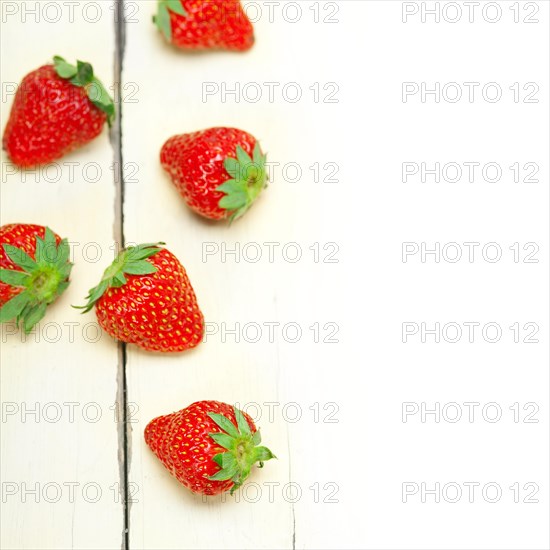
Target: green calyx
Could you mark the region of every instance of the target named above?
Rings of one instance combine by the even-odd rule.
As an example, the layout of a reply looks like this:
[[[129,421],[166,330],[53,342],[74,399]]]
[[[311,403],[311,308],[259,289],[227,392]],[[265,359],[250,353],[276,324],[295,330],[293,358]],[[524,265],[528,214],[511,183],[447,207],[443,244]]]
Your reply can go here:
[[[78,309],[83,309],[82,314],[90,311],[102,295],[110,288],[119,288],[125,285],[127,282],[125,275],[146,275],[155,273],[158,269],[149,262],[145,260],[163,250],[158,247],[166,243],[158,242],[160,243],[150,243],[129,247],[121,251],[110,266],[106,269],[100,282],[96,287],[92,288],[86,298],[87,302],[85,306],[72,306]]]
[[[113,123],[115,115],[115,106],[113,100],[100,80],[95,77],[93,71],[92,65],[86,62],[78,61],[76,66],[69,64],[61,56],[54,56],[54,67],[56,72],[61,78],[66,79],[76,86],[85,88],[88,97],[92,103],[107,114],[107,120],[110,127]]]
[[[27,335],[32,329],[45,315],[47,306],[54,301],[65,291],[69,284],[69,278],[73,263],[69,263],[70,248],[67,240],[63,239],[58,246],[54,233],[46,227],[44,238],[36,237],[36,251],[34,260],[26,252],[12,245],[4,244],[3,248],[9,259],[22,270],[0,269],[0,281],[13,287],[22,289],[19,293],[3,305],[0,309],[0,322],[6,322],[15,319],[18,326],[22,326]]]
[[[181,0],[158,0],[157,7],[157,14],[153,17],[153,21],[168,41],[171,42],[172,36],[170,13],[171,12],[184,16],[188,15],[183,6]]]
[[[226,194],[219,202],[219,207],[231,212],[230,221],[234,221],[243,216],[252,205],[266,186],[267,179],[265,166],[267,155],[262,154],[259,142],[256,142],[252,158],[245,152],[241,146],[236,147],[236,158],[229,157],[224,160],[224,167],[231,178],[216,188],[221,191]]]
[[[252,433],[243,413],[235,407],[234,411],[237,422],[237,427],[225,416],[215,413],[208,413],[208,416],[224,431],[208,434],[216,443],[228,451],[214,455],[213,459],[221,470],[208,479],[217,481],[232,480],[233,484],[230,491],[231,495],[241,486],[247,478],[253,465],[258,462],[261,469],[263,462],[277,457],[267,448],[259,445],[261,441],[259,430]]]

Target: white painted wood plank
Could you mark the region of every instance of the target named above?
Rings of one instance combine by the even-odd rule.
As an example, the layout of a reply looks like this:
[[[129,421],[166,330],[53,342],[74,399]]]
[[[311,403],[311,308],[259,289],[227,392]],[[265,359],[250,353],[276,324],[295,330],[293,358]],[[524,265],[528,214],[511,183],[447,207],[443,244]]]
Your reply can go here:
[[[71,285],[59,301],[49,308],[46,317],[26,339],[9,324],[2,325],[1,344],[2,452],[2,548],[119,548],[122,540],[123,510],[119,497],[118,426],[112,409],[117,397],[117,345],[105,335],[101,335],[93,314],[82,316],[70,304],[81,304],[89,288],[98,281],[105,266],[112,258],[114,215],[113,151],[106,128],[95,141],[46,168],[23,173],[13,167],[2,151],[1,224],[20,222],[47,225],[71,242],[74,265]],[[57,53],[72,61],[79,59],[90,61],[107,87],[113,82],[114,36],[112,2],[88,3],[47,2],[2,2],[2,132],[14,97],[5,94],[29,72],[48,62]]]
[[[187,55],[168,48],[150,23],[154,2],[128,2],[124,100],[124,154],[126,178],[126,241],[165,240],[186,266],[208,323],[209,339],[196,350],[177,356],[152,355],[128,348],[128,377],[131,424],[130,548],[222,548],[449,547],[448,532],[461,547],[544,547],[548,500],[533,506],[505,502],[491,508],[478,503],[456,510],[401,503],[402,480],[497,480],[504,488],[516,481],[537,481],[542,493],[548,485],[548,433],[546,421],[531,425],[421,426],[416,430],[400,421],[401,403],[409,399],[534,401],[547,410],[547,336],[536,346],[499,345],[403,346],[398,334],[404,318],[496,319],[505,327],[522,318],[547,326],[547,187],[479,184],[467,188],[399,186],[400,164],[404,158],[472,154],[496,157],[504,167],[513,158],[544,159],[549,143],[539,121],[548,119],[547,103],[536,112],[528,106],[481,105],[409,109],[398,96],[403,78],[485,78],[486,64],[463,63],[483,55],[485,33],[473,26],[468,44],[433,52],[433,44],[449,40],[449,27],[403,27],[399,2],[340,2],[337,15],[320,7],[320,19],[339,18],[341,25],[314,23],[313,2],[303,2],[300,20],[290,24],[295,8],[276,7],[270,24],[266,3],[258,3],[257,44],[251,53]],[[98,183],[71,181],[66,169],[57,182],[53,170],[23,184],[2,159],[2,223],[19,220],[46,223],[76,243],[73,285],[24,344],[8,325],[2,326],[2,478],[3,546],[10,548],[116,548],[121,543],[122,507],[117,501],[117,427],[111,407],[116,396],[116,347],[105,335],[92,345],[91,315],[84,319],[66,306],[80,302],[111,256],[114,192],[107,134],[66,159],[78,162],[77,179],[86,163],[97,162],[103,171]],[[238,404],[256,418],[266,442],[280,458],[257,470],[237,497],[201,500],[173,480],[143,443],[143,430],[149,419],[206,397]],[[246,217],[232,227],[201,222],[191,215],[158,165],[158,150],[169,135],[222,124],[240,126],[259,137],[272,162],[299,162],[304,176],[291,184],[276,167],[267,193]],[[112,71],[112,10],[106,1],[99,22],[85,21],[78,5],[66,33],[52,32],[56,11],[29,16],[22,34],[21,5],[18,9],[2,30],[2,50],[27,52],[2,62],[2,82],[15,81],[47,59],[16,45],[30,33],[62,55],[90,59],[107,84]],[[404,265],[399,257],[400,242],[411,239],[538,241],[542,261],[538,266],[470,265]],[[500,57],[489,53],[494,79],[536,79],[543,90],[549,86],[534,55],[524,56],[520,69],[509,70],[518,48],[507,36],[519,36],[527,52],[548,52],[540,27],[491,27],[504,45]],[[258,87],[265,95],[256,103],[217,93],[203,99],[203,82],[232,90],[237,82],[253,96]],[[309,165],[337,162],[340,184],[314,183]],[[314,103],[309,87],[333,81],[339,85],[338,104]],[[294,105],[277,93],[288,82],[298,82],[306,99]],[[82,248],[95,240],[104,253],[98,263],[83,260]],[[483,132],[466,133],[468,119],[486,121]],[[502,139],[515,124],[530,138]],[[273,103],[267,100],[265,82],[279,82]],[[315,343],[314,323],[319,323],[318,339],[337,339],[339,343]],[[520,224],[510,223],[510,213],[529,213]],[[296,242],[303,256],[296,264],[289,260],[296,249]],[[548,21],[548,5],[541,5],[540,17]],[[465,521],[469,527],[456,534],[455,525]],[[266,243],[276,243],[273,262]],[[541,181],[547,181],[547,166],[541,166]],[[302,332],[298,342],[292,343],[296,327]],[[67,323],[75,321],[74,342]],[[96,246],[86,248],[92,261]],[[10,101],[1,110],[5,120]],[[464,130],[451,135],[447,127]]]
[[[341,165],[346,146],[340,137],[342,118],[350,112],[322,100],[338,88],[324,84],[335,81],[340,85],[346,68],[339,69],[341,51],[332,47],[345,37],[342,26],[318,25],[306,2],[300,22],[293,26],[282,18],[281,11],[270,24],[266,7],[256,27],[257,43],[252,51],[243,55],[220,53],[185,55],[166,46],[152,28],[129,24],[123,80],[139,84],[139,103],[123,106],[124,161],[139,164],[138,182],[126,186],[125,233],[129,241],[165,240],[186,266],[212,334],[197,350],[178,356],[149,355],[129,348],[128,376],[129,400],[140,408],[133,428],[130,478],[142,496],[132,506],[130,520],[130,546],[137,548],[286,548],[315,541],[319,545],[329,535],[322,530],[334,512],[346,513],[341,504],[321,502],[333,491],[338,494],[340,447],[325,444],[343,438],[341,422],[322,422],[334,411],[338,421],[347,382],[332,379],[341,345],[316,343],[310,327],[319,322],[321,341],[340,328],[338,291],[342,276],[340,230],[327,211],[339,221],[335,184],[316,183],[309,167],[320,161],[323,179],[331,174],[322,167],[330,161]],[[280,458],[253,475],[239,497],[204,501],[188,493],[167,473],[143,442],[143,428],[152,417],[182,408],[195,400],[212,398],[240,404],[258,420],[265,441]],[[238,126],[258,136],[274,165],[271,184],[257,205],[233,227],[202,222],[191,214],[169,182],[158,161],[158,152],[168,136],[218,125]],[[207,80],[217,88],[258,83],[265,97],[257,104],[214,96],[203,102],[202,87]],[[303,100],[295,104],[281,98],[282,87],[296,81],[303,94]],[[281,166],[297,162],[303,176],[295,183],[292,165],[284,179]],[[263,82],[280,82],[275,100],[270,102]],[[154,9],[147,3],[139,3],[146,21]],[[296,56],[296,51],[308,51],[315,46],[316,56]],[[154,123],[142,133],[143,113]],[[320,485],[321,503],[315,501],[314,484]],[[315,102],[315,83],[320,82],[320,102]],[[239,247],[238,256],[222,253]],[[238,343],[234,334],[223,333],[238,328]],[[315,242],[320,244],[320,260],[316,254]],[[328,543],[339,540],[335,530]],[[335,263],[324,263],[333,252]],[[303,258],[292,262],[298,249]],[[263,258],[253,262],[258,249]],[[294,344],[297,329],[302,334]],[[326,42],[327,31],[334,37]]]

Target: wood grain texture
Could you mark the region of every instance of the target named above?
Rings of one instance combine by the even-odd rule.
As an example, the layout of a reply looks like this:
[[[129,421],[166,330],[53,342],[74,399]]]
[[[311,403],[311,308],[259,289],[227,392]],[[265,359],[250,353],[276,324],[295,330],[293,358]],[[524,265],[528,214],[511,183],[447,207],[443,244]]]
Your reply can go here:
[[[334,186],[316,183],[310,166],[317,162],[339,161],[338,137],[341,112],[335,104],[316,103],[310,86],[320,82],[336,80],[337,53],[321,39],[324,32],[304,6],[304,19],[294,27],[279,18],[272,24],[265,15],[256,25],[257,44],[245,55],[222,52],[187,54],[168,46],[152,25],[141,24],[152,16],[155,6],[143,1],[140,5],[140,24],[128,24],[123,84],[139,88],[136,102],[123,104],[124,162],[140,166],[136,181],[125,185],[125,236],[131,242],[165,241],[186,267],[207,323],[206,341],[192,352],[166,357],[128,349],[128,396],[138,412],[132,425],[130,479],[139,493],[130,513],[130,541],[133,548],[290,548],[334,543],[313,535],[339,506],[314,502],[313,484],[338,484],[337,448],[326,448],[322,439],[338,440],[342,424],[314,422],[315,403],[320,403],[322,419],[331,411],[321,408],[340,394],[330,375],[338,344],[315,343],[311,325],[321,323],[321,340],[327,336],[324,324],[337,321],[338,296],[326,290],[336,283],[342,266],[315,261],[315,243],[320,243],[322,259],[332,250],[322,250],[325,243],[336,240],[333,224],[322,213],[323,204],[334,195]],[[202,398],[241,404],[258,422],[265,442],[279,458],[254,473],[238,496],[204,500],[187,492],[166,471],[143,442],[143,428],[153,417],[180,409]],[[206,222],[191,213],[160,166],[159,153],[163,142],[171,136],[213,126],[235,126],[256,135],[274,166],[269,187],[247,215],[232,226]],[[278,97],[270,102],[263,87],[264,99],[256,103],[203,97],[203,85],[235,87],[278,81]],[[298,103],[286,102],[279,94],[287,82],[298,82],[305,99]],[[303,174],[299,182],[286,181],[281,174],[282,166],[296,163]],[[295,59],[294,52],[315,42],[318,53],[312,58]],[[342,31],[335,28],[335,39],[341,39]],[[318,122],[322,118],[326,121],[320,132]],[[328,382],[330,390],[321,389]]]
[[[151,21],[156,1],[125,0],[125,34],[121,90],[122,134],[102,137],[62,160],[77,163],[72,178],[69,164],[23,178],[2,155],[1,224],[17,221],[47,224],[74,243],[73,284],[26,343],[10,324],[1,327],[2,548],[63,548],[204,549],[285,548],[547,548],[548,486],[548,337],[542,333],[548,324],[548,170],[547,99],[539,104],[402,102],[403,81],[499,81],[507,94],[511,81],[537,81],[541,91],[548,89],[548,3],[538,2],[540,25],[518,25],[505,2],[502,21],[459,24],[403,23],[402,2],[369,0],[248,2],[258,41],[249,53],[185,53],[168,46]],[[80,302],[113,256],[112,237],[131,243],[164,241],[186,268],[206,320],[207,336],[197,349],[177,355],[148,354],[130,346],[119,360],[117,345],[104,334],[95,343],[94,314],[82,317],[68,305]],[[253,416],[265,442],[278,457],[255,471],[237,494],[206,499],[193,495],[172,478],[143,442],[143,430],[150,420],[206,398],[235,404]],[[270,186],[247,215],[232,226],[203,221],[190,212],[161,168],[158,152],[168,137],[213,126],[237,126],[257,136],[268,155]],[[112,1],[79,2],[70,21],[68,11],[23,15],[21,1],[2,27],[2,84],[15,82],[55,54],[90,60],[106,85],[113,83],[115,42]],[[401,342],[401,323],[405,320],[495,320],[505,327],[531,319],[540,324],[540,345],[524,346],[511,341],[427,345]],[[506,169],[515,160],[540,162],[540,184],[487,183],[402,183],[403,160],[496,160]],[[540,264],[402,262],[401,245],[406,242],[500,241],[506,252],[509,243],[538,241]],[[505,410],[513,402],[540,404],[540,423],[403,423],[402,403],[411,402],[498,401]],[[494,480],[508,492],[502,503],[402,503],[402,481]],[[539,504],[513,503],[508,486],[529,480],[540,484]],[[126,517],[118,491],[127,472],[130,503]],[[113,404],[126,389],[126,430],[119,425],[124,412]],[[9,92],[1,104],[2,127],[12,102]],[[122,154],[124,183],[111,163]],[[84,179],[95,174],[90,163],[98,163],[102,174],[95,183]]]
[[[113,407],[117,398],[117,345],[100,332],[93,313],[82,317],[70,304],[81,304],[89,288],[96,284],[107,262],[112,261],[115,186],[113,180],[113,152],[107,128],[90,144],[55,163],[37,170],[22,172],[13,167],[2,152],[1,223],[34,223],[47,225],[71,242],[74,266],[69,287],[27,339],[10,324],[2,324],[1,345],[2,452],[2,548],[119,548],[122,540],[123,514],[119,495],[118,428]],[[9,7],[16,12],[9,15],[7,3],[3,7],[1,78],[3,89],[16,84],[30,71],[48,62],[57,54],[73,61],[79,59],[90,61],[106,86],[112,86],[114,46],[113,13],[110,2],[99,2],[99,13],[91,6],[83,13],[84,1],[74,7],[72,16],[62,2],[52,3],[46,12],[35,2],[12,2]],[[14,97],[3,92],[1,110],[3,130]]]

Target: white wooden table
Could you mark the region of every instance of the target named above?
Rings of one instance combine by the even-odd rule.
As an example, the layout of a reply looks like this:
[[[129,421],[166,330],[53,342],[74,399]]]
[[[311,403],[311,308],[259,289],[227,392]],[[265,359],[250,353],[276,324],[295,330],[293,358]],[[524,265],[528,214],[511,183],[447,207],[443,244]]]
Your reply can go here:
[[[115,16],[122,7],[110,1],[2,2],[2,128],[11,107],[13,88],[26,73],[58,55],[90,61],[105,84],[118,92],[120,116],[112,131],[48,169],[21,173],[2,154],[1,221],[46,224],[73,243],[73,284],[26,341],[10,324],[1,326],[2,549],[373,548],[545,548],[548,542],[548,232],[548,3],[537,2],[539,24],[514,23],[510,3],[502,2],[503,20],[491,25],[478,13],[473,24],[423,24],[414,10],[425,2],[355,1],[246,2],[256,30],[256,44],[249,53],[185,54],[166,45],[151,22],[155,1],[125,0],[123,20]],[[206,342],[189,353],[165,356],[121,347],[99,331],[93,314],[82,316],[68,305],[80,303],[113,257],[115,243],[165,241],[186,267],[207,322]],[[143,429],[149,420],[205,398],[238,404],[256,419],[265,442],[278,457],[253,474],[238,495],[203,499],[188,492],[169,475],[143,442]],[[272,164],[269,190],[246,216],[232,226],[202,222],[190,213],[163,172],[157,155],[170,135],[221,125],[241,127],[258,137]],[[433,103],[402,99],[402,82],[467,81],[539,83],[539,104]],[[506,251],[514,243],[537,242],[539,264],[402,261],[403,242],[499,242]],[[536,402],[539,423],[404,423],[403,403],[496,402],[510,415],[509,405]],[[404,183],[401,174],[404,161],[496,161],[508,171],[501,183]],[[493,346],[481,341],[433,345],[402,341],[402,323],[477,321],[505,326],[506,337]],[[404,483],[450,483],[498,481],[507,496],[492,506],[482,499],[451,505],[402,500]],[[537,161],[541,183],[522,186],[511,181],[508,165]],[[507,326],[535,321],[540,328],[537,346],[515,344]],[[538,504],[513,503],[508,486],[536,482]],[[530,10],[520,1],[517,12],[525,19]],[[402,21],[406,3],[411,20]]]

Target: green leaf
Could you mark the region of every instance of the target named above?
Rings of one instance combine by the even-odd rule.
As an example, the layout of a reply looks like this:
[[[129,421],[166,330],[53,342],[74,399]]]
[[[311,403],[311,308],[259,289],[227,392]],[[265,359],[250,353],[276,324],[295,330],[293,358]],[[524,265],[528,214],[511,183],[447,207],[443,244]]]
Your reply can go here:
[[[55,235],[49,227],[46,227],[42,250],[40,256],[38,253],[38,246],[37,249],[36,258],[37,262],[50,263],[57,264],[58,250]],[[37,240],[38,243],[38,237]]]
[[[260,166],[264,166],[262,165],[265,164],[265,160],[263,157],[260,146],[259,141],[256,141],[253,152],[253,159],[254,163]]]
[[[209,436],[219,445],[229,450],[233,449],[234,443],[234,438],[226,434],[220,433],[209,433]]]
[[[29,303],[30,297],[26,291],[22,291],[3,305],[0,309],[0,322],[5,322],[17,317],[18,317],[28,303]]]
[[[67,263],[66,263],[61,267],[57,268],[61,277],[62,280],[68,279],[73,266],[73,264]]]
[[[222,454],[222,469],[226,469],[230,467],[234,467],[232,466],[237,463],[238,466],[237,460],[233,452],[228,452]]]
[[[238,467],[236,464],[231,467],[221,470],[214,475],[213,476],[209,476],[208,480],[224,481],[233,478],[238,472]]]
[[[229,219],[231,223],[245,214],[266,186],[266,173],[265,169],[266,155],[262,154],[259,142],[255,141],[253,152],[254,161],[245,151],[241,145],[237,145],[235,151],[237,158],[227,157],[224,161],[224,167],[232,178],[217,187],[217,190],[226,194],[218,203],[219,208],[228,210],[231,214]]]
[[[237,423],[239,430],[240,433],[244,435],[251,435],[251,431],[247,421],[246,420],[243,414],[238,408],[234,407],[234,412],[236,417]]]
[[[19,326],[21,319],[23,319],[37,304],[38,303],[29,296],[29,300],[23,309],[18,315],[16,319],[17,326],[18,324]]]
[[[112,98],[100,80],[94,76],[93,67],[89,62],[77,61],[77,67],[68,63],[61,57],[55,55],[54,60],[55,70],[60,77],[71,80],[69,81],[77,87],[85,87],[87,95],[91,102],[107,114],[107,121],[110,127],[115,117],[115,106]]]
[[[216,413],[208,413],[208,415],[222,430],[228,434],[233,437],[239,437],[239,432],[236,427],[228,418],[223,415]]]
[[[47,306],[51,303],[65,291],[69,284],[69,276],[73,265],[67,262],[68,250],[68,243],[66,239],[62,241],[63,246],[57,247],[55,233],[46,226],[43,239],[35,235],[35,254],[36,260],[22,250],[10,245],[3,245],[8,257],[25,272],[5,270],[0,270],[0,279],[5,282],[14,286],[27,287],[23,291],[2,307],[2,319],[16,318],[17,325],[22,322],[24,330],[28,333],[37,322],[45,316]],[[66,257],[64,263],[59,262],[60,252]]]
[[[90,63],[77,60],[77,73],[76,77],[71,81],[78,86],[84,86],[92,82],[94,75],[92,66]],[[73,81],[76,80],[76,82]]]
[[[277,457],[267,448],[265,447],[256,447],[255,450],[255,455],[256,461],[261,461],[259,462],[266,461]]]
[[[35,324],[39,322],[45,315],[47,307],[46,301],[39,304],[31,308],[29,312],[26,312],[23,318],[23,327],[26,334],[27,334],[31,331]]]
[[[14,286],[25,286],[29,279],[29,274],[24,272],[6,269],[0,269],[0,281],[7,284]]]
[[[107,114],[108,124],[111,125],[115,117],[115,106],[112,98],[100,80],[95,77],[93,77],[90,83],[86,86],[86,90],[88,97],[92,103]]]
[[[68,287],[70,283],[69,281],[64,281],[58,284],[57,295],[60,296]]]
[[[259,429],[253,433],[252,438],[253,445],[256,446],[260,444],[261,442],[261,438],[260,431]]]
[[[3,244],[4,250],[11,261],[23,269],[28,272],[32,272],[37,266],[36,262],[24,251],[13,246],[8,244]]]
[[[241,166],[241,170],[245,168],[248,164],[252,163],[252,159],[250,157],[239,144],[236,149],[237,158],[239,163]]]
[[[143,260],[154,255],[162,250],[159,246],[165,243],[147,243],[123,249],[118,255],[112,264],[106,269],[100,282],[97,286],[90,290],[86,298],[87,302],[85,306],[73,306],[85,313],[91,310],[96,302],[99,300],[109,287],[116,288],[120,288],[126,284],[127,280],[124,274],[135,275],[145,275],[155,273],[158,269],[149,262]]]
[[[59,268],[66,264],[68,261],[70,253],[70,247],[67,239],[63,239],[58,246],[57,251],[56,266]]]
[[[133,247],[129,247],[127,250],[127,257],[128,261],[136,261],[145,259],[150,257],[158,253],[162,249],[158,246],[166,243],[148,243],[146,244],[140,245]]]
[[[223,457],[225,453],[218,453],[212,457],[212,460],[221,468],[223,468]]]
[[[101,281],[99,285],[92,290],[92,293],[90,297],[94,299],[95,302],[100,297],[101,297],[108,287],[108,281]]]
[[[234,179],[230,179],[225,182],[216,188],[217,191],[225,192],[227,195],[240,192],[244,193],[245,191],[244,186],[239,182]]]
[[[118,272],[114,277],[114,284],[115,282],[117,287],[123,286],[127,283],[127,279],[125,277],[123,272]]]
[[[253,433],[244,413],[235,407],[233,409],[237,423],[238,433],[234,436],[228,434],[236,432],[234,423],[227,417],[216,413],[208,413],[209,417],[222,429],[229,433],[209,433],[210,437],[219,445],[225,447],[226,451],[216,454],[213,458],[216,465],[222,469],[207,479],[218,481],[232,480],[234,485],[230,488],[232,493],[242,485],[250,474],[252,466],[257,463],[259,467],[263,467],[263,462],[277,457],[267,448],[262,446],[256,446],[262,441],[258,430]]]
[[[234,210],[239,208],[247,204],[247,195],[243,192],[239,192],[228,195],[221,198],[219,202],[219,207],[225,209],[230,210]]]
[[[49,227],[45,227],[45,231],[44,240],[45,244],[49,246],[56,246],[56,238],[54,233]]]
[[[159,2],[158,7],[157,15],[155,19],[155,22],[157,26],[168,41],[171,42],[172,36],[171,23],[170,14],[166,5],[164,2]]]
[[[39,263],[45,263],[44,259],[45,253],[45,242],[41,238],[37,236],[36,239],[36,250],[35,254],[36,262]]]
[[[54,67],[57,73],[60,77],[65,79],[69,79],[73,77],[77,74],[77,67],[66,62],[62,57],[58,56],[54,56],[53,61],[54,59]]]
[[[236,458],[233,452],[227,450],[227,452],[216,454],[213,459],[222,469],[226,469],[231,468],[236,464],[238,466]]]
[[[227,157],[224,161],[224,167],[228,173],[228,174],[234,178],[236,178],[238,174],[239,170],[239,163],[236,158],[231,157]]]
[[[86,313],[90,311],[93,307],[95,303],[104,293],[108,287],[108,280],[102,280],[97,286],[90,290],[88,295],[86,298],[88,301],[86,305],[82,306],[72,306],[73,308],[78,309],[83,309],[82,313]]]
[[[149,262],[143,260],[139,261],[129,262],[124,265],[124,273],[132,275],[144,275],[156,273],[159,270]]]
[[[187,14],[182,4],[181,0],[165,0],[165,3],[168,8],[175,13],[184,16],[188,15]]]

